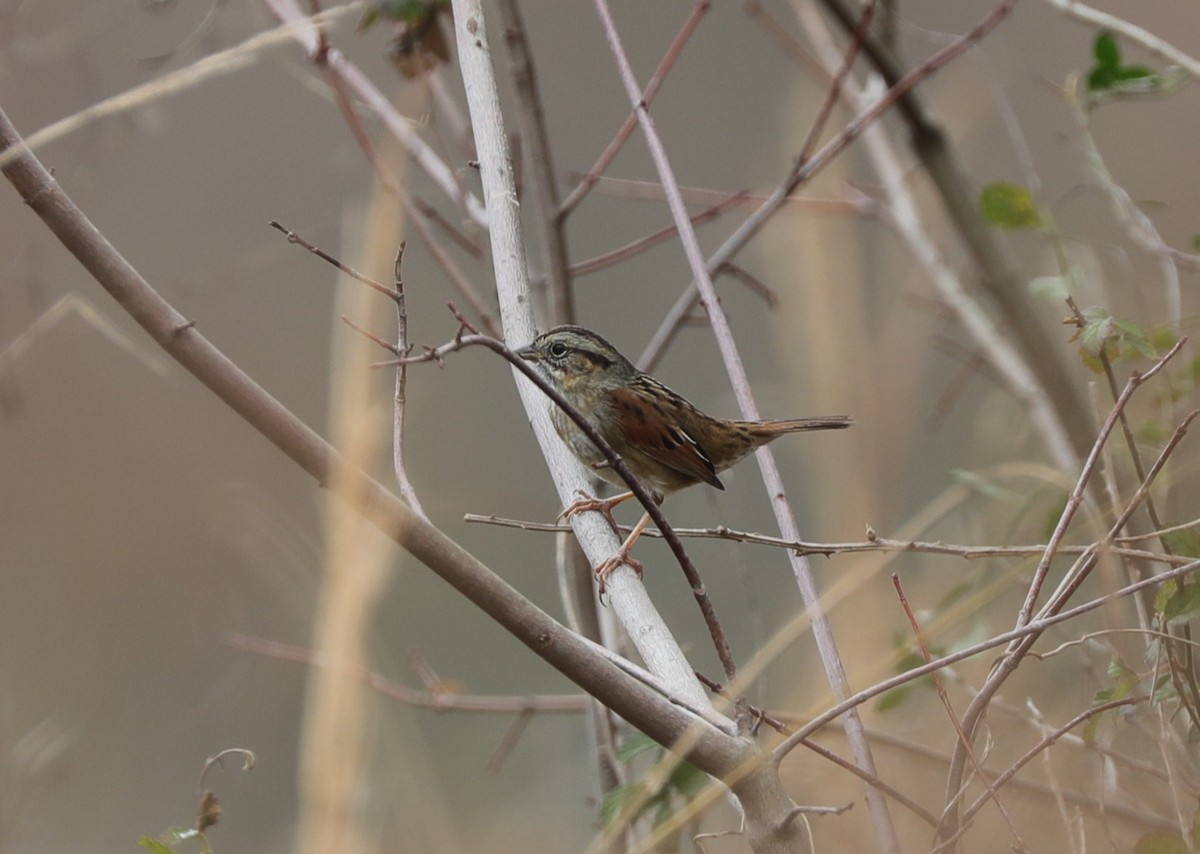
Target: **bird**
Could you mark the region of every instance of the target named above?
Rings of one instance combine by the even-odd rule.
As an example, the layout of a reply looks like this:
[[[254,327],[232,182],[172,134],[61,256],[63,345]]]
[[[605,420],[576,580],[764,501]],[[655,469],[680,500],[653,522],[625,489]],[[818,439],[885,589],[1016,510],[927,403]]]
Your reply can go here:
[[[727,420],[706,414],[673,390],[639,369],[598,333],[577,325],[561,325],[540,334],[530,344],[515,351],[518,357],[535,364],[550,384],[598,431],[659,504],[669,494],[702,482],[720,490],[725,488],[718,475],[778,436],[792,432],[848,428],[854,421],[846,416],[825,416],[780,420],[752,421]],[[555,405],[551,418],[557,433],[579,461],[607,481],[623,488],[625,483],[586,434],[565,411]],[[641,564],[630,557],[631,548],[651,520],[646,513],[617,551],[594,570],[601,583],[621,564],[627,564],[641,574]],[[612,522],[611,509],[634,495],[629,491],[607,498],[582,498],[565,509],[559,519],[589,510],[601,510]]]

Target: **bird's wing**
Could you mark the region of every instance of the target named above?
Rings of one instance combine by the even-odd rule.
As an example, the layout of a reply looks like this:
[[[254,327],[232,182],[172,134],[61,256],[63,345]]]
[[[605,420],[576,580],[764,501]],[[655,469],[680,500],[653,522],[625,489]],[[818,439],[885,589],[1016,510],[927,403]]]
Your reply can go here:
[[[650,394],[631,385],[612,391],[612,410],[626,442],[650,458],[688,478],[707,483],[719,489],[724,489],[709,455],[691,435],[677,425],[673,410],[680,406],[691,408],[689,404],[675,393],[647,377],[647,381],[656,383],[656,393]]]

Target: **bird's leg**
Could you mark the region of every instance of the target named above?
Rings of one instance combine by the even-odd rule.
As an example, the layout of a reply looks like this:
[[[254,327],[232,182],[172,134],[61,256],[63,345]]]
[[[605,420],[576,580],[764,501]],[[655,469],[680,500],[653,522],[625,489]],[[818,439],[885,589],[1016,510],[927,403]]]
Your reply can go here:
[[[612,513],[613,508],[633,497],[632,491],[627,491],[617,495],[602,499],[585,495],[581,492],[579,493],[581,497],[561,512],[555,521],[569,519],[578,513],[590,511],[598,511],[604,514],[615,532],[619,530]]]
[[[623,563],[631,567],[641,579],[643,573],[643,565],[629,555],[634,544],[644,531],[651,520],[649,513],[644,513],[629,535],[614,554],[599,565],[594,571],[599,583],[601,593],[603,594],[607,577]]]

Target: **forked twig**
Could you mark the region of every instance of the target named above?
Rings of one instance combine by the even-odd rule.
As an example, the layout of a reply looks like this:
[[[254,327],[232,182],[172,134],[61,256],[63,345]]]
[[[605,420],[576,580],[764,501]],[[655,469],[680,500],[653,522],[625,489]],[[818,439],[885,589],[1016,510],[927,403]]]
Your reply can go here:
[[[342,272],[393,300],[397,314],[397,340],[395,344],[385,341],[343,315],[341,319],[351,328],[398,358],[407,354],[411,348],[407,343],[407,314],[401,267],[405,244],[401,241],[394,263],[394,285],[388,287],[359,272],[275,221],[270,221],[270,225],[286,235],[289,242],[298,244]],[[393,467],[399,491],[406,502],[423,518],[427,519],[414,486],[408,477],[403,457],[406,401],[406,366],[400,361],[397,366],[393,403]]]

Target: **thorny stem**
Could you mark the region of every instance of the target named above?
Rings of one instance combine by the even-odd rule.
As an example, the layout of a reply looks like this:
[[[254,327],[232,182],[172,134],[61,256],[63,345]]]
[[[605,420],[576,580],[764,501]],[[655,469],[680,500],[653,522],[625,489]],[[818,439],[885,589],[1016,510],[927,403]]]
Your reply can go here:
[[[406,355],[410,348],[407,342],[407,313],[401,267],[405,244],[401,241],[394,263],[394,284],[390,288],[359,272],[272,219],[269,225],[285,234],[289,242],[298,244],[342,272],[391,299],[395,304],[397,315],[397,340],[395,344],[387,342],[343,316],[343,321],[353,329],[398,357]],[[407,475],[403,457],[406,392],[406,366],[401,362],[397,366],[393,406],[393,466],[400,494],[419,516],[428,520],[415,489]]]

